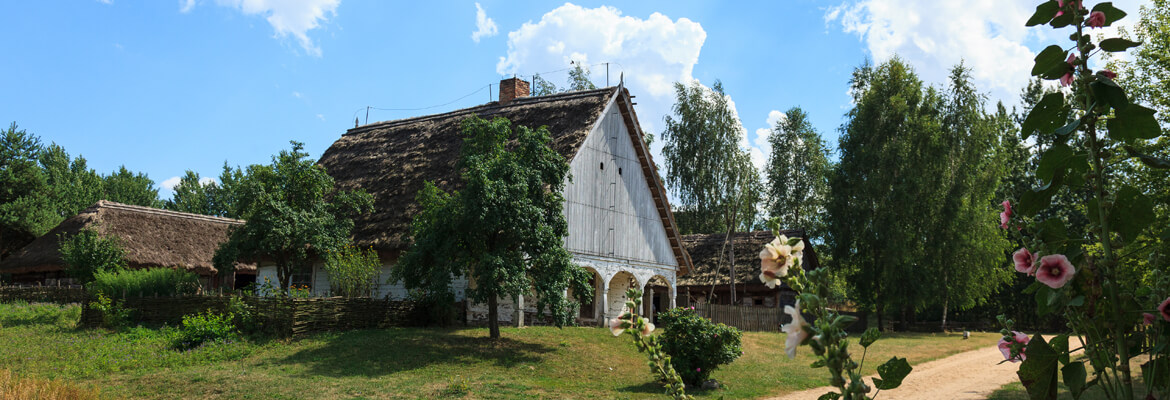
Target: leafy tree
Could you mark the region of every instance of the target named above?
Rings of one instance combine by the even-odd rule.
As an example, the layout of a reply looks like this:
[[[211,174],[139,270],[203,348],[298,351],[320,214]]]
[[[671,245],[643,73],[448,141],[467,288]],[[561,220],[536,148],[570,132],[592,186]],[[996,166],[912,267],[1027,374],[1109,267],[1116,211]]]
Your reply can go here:
[[[540,74],[534,74],[532,80],[532,85],[531,96],[544,96],[563,92],[555,84],[543,78]]]
[[[287,291],[293,274],[310,268],[313,260],[324,257],[328,251],[336,251],[347,243],[353,224],[352,215],[372,209],[372,198],[363,191],[347,192],[337,190],[331,177],[304,152],[302,143],[291,141],[292,149],[280,151],[269,165],[253,165],[248,167],[248,179],[244,181],[237,198],[240,214],[248,222],[232,231],[229,240],[220,246],[214,258],[215,266],[222,271],[232,271],[236,261],[241,259],[270,261],[274,263],[281,289]]]
[[[363,250],[351,244],[347,244],[336,251],[330,251],[325,258],[324,269],[328,276],[330,288],[334,295],[349,297],[371,297],[381,271],[382,263],[374,249],[370,248]]]
[[[467,295],[471,300],[488,303],[490,336],[499,339],[497,299],[501,297],[535,294],[538,311],[551,311],[557,326],[569,323],[576,308],[564,296],[569,287],[586,302],[592,295],[588,273],[571,262],[571,256],[562,244],[569,229],[562,212],[564,200],[562,192],[568,168],[566,160],[549,147],[550,135],[544,127],[534,130],[521,126],[514,129],[508,120],[499,117],[490,121],[472,117],[463,124],[463,144],[458,165],[464,187],[448,194],[428,181],[416,197],[421,209],[414,218],[411,231],[412,243],[393,270],[392,280],[403,282],[408,289],[420,289],[435,297],[451,299],[449,285],[453,276],[463,276],[469,280]]]
[[[812,126],[805,111],[797,106],[786,111],[784,118],[773,127],[768,137],[772,150],[769,156],[767,171],[766,202],[771,217],[778,217],[785,227],[805,229],[810,239],[822,237],[824,209],[828,194],[828,179],[831,167],[829,160],[829,149],[819,133]]]
[[[188,169],[173,190],[174,192],[172,199],[166,202],[166,208],[170,210],[207,215],[215,215],[215,208],[214,199],[217,189],[215,182],[203,183],[199,174]]]
[[[575,62],[573,67],[569,72],[568,87],[568,91],[575,91],[592,90],[597,88],[590,78],[590,70],[580,62]]]
[[[213,215],[230,218],[238,219],[243,218],[241,214],[241,192],[247,177],[243,171],[238,167],[232,169],[225,160],[222,172],[219,178],[219,182],[211,192]]]
[[[161,208],[163,204],[158,197],[158,191],[153,180],[143,173],[134,173],[128,170],[125,166],[121,166],[117,171],[103,177],[103,199],[121,203],[148,207]]]
[[[115,272],[126,268],[125,252],[122,247],[120,241],[117,237],[107,237],[100,235],[96,230],[86,228],[69,237],[62,235],[60,239],[60,252],[68,274],[82,283],[87,284],[93,281],[96,274],[100,272]]]
[[[981,302],[1008,278],[996,258],[1008,245],[997,232],[979,227],[995,220],[994,192],[1002,173],[994,156],[998,138],[991,118],[983,114],[983,99],[970,84],[967,69],[960,65],[953,70],[947,93],[925,85],[905,63],[895,58],[875,68],[867,64],[855,70],[853,82],[854,106],[841,130],[841,161],[830,182],[832,195],[826,210],[832,256],[845,270],[850,290],[861,305],[876,309],[880,323],[889,310],[901,311],[901,322],[908,322],[916,312],[930,306],[968,308]]]
[[[675,83],[676,101],[673,107],[674,116],[666,116],[666,128],[661,137],[665,142],[663,153],[667,170],[667,183],[679,199],[680,212],[675,216],[682,234],[725,232],[725,248],[731,249],[729,256],[731,283],[731,301],[735,302],[735,261],[734,246],[728,246],[732,232],[739,230],[751,230],[756,224],[757,205],[760,200],[760,175],[752,164],[749,155],[737,145],[745,134],[719,80],[709,90],[696,81],[688,85]]]
[[[39,138],[22,130],[18,130],[14,121],[6,131],[0,131],[0,192],[0,260],[25,245],[49,229],[59,221],[51,209],[47,208],[47,182],[38,162],[41,146]]]
[[[50,228],[66,218],[73,216],[102,199],[103,193],[103,181],[100,175],[88,167],[85,158],[81,156],[72,159],[62,146],[51,144],[40,151],[40,161],[48,186],[49,206],[56,215],[56,221],[51,224]]]

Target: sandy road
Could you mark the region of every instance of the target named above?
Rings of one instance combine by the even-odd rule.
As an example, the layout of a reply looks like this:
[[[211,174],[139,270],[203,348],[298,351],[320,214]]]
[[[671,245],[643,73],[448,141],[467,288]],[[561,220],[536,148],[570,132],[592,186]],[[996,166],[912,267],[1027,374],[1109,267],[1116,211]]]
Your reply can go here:
[[[1016,373],[1019,364],[1009,363],[998,364],[1004,358],[996,346],[990,346],[917,365],[899,388],[881,393],[878,398],[885,400],[917,400],[956,399],[960,400],[985,399],[990,394],[1004,385],[1018,380]],[[789,394],[767,400],[815,400],[821,395],[836,388],[824,387]],[[873,382],[867,378],[866,382]]]

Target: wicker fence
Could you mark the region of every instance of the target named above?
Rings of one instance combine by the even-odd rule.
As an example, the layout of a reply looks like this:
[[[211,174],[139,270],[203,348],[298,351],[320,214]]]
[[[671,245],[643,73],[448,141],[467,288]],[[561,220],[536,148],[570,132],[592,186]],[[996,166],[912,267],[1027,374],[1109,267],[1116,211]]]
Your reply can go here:
[[[0,286],[0,303],[18,301],[67,304],[70,303],[81,303],[85,301],[88,295],[82,287],[78,286]]]
[[[783,307],[761,307],[730,305],[708,304],[699,303],[694,305],[696,312],[716,323],[721,323],[738,328],[744,331],[780,331],[780,325],[791,321],[791,317],[783,312]],[[860,319],[846,330],[853,332],[864,331],[867,325],[866,315],[850,312],[843,313],[855,316]],[[805,317],[811,321],[810,317]]]

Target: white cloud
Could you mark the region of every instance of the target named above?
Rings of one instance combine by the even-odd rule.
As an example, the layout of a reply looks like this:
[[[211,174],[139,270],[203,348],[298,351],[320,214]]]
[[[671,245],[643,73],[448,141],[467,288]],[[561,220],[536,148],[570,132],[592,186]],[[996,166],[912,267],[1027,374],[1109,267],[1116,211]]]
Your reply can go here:
[[[174,191],[173,190],[176,186],[180,183],[181,179],[178,175],[173,177],[169,178],[160,182],[160,186],[168,190]]]
[[[204,177],[199,179],[199,181],[201,185],[206,186],[214,183],[218,183],[216,179],[211,177]]]
[[[326,120],[324,115],[322,114],[317,114],[315,115],[319,120],[324,121]]]
[[[292,96],[299,99],[303,97],[303,96],[300,92],[296,91],[292,91]]]
[[[1020,89],[1026,85],[1035,54],[1031,48],[1039,49],[1057,41],[1067,42],[1068,31],[1053,31],[1049,28],[1028,28],[1023,25],[1035,10],[1035,4],[1015,0],[963,1],[911,0],[853,0],[829,8],[824,15],[826,26],[838,21],[845,32],[857,34],[877,63],[888,60],[895,54],[910,62],[925,81],[938,84],[944,83],[950,68],[962,61],[970,68],[977,87],[983,91],[990,91],[993,99],[1012,104],[1017,101]],[[1117,6],[1131,12],[1122,23],[1136,21],[1138,5],[1149,0],[1115,0]]]
[[[96,0],[99,2],[104,4],[109,5],[113,4],[113,0]]]
[[[259,15],[265,17],[267,21],[273,28],[277,38],[293,37],[308,54],[321,57],[321,50],[308,35],[308,31],[318,28],[322,22],[327,21],[330,16],[336,15],[336,10],[342,0],[215,0],[219,5],[235,9],[246,15]],[[187,13],[195,6],[195,0],[180,0],[180,12]]]
[[[475,4],[477,12],[476,13],[476,24],[477,30],[472,33],[471,37],[474,42],[479,43],[481,38],[495,36],[498,32],[498,28],[494,21],[486,16],[486,12],[478,2]]]
[[[660,162],[663,143],[659,129],[674,100],[673,82],[692,82],[692,73],[707,35],[700,24],[686,18],[673,19],[660,13],[654,13],[645,18],[623,16],[619,9],[608,6],[585,8],[568,2],[546,13],[536,22],[529,21],[508,34],[508,48],[506,56],[500,58],[497,68],[499,74],[528,76],[549,71],[562,71],[570,66],[570,61],[593,63],[590,67],[594,81],[599,87],[606,84],[606,66],[597,63],[608,63],[608,85],[617,85],[622,74],[632,95],[638,96],[636,109],[642,129],[655,135],[651,151],[656,162]],[[567,71],[541,75],[561,86],[567,81]]]

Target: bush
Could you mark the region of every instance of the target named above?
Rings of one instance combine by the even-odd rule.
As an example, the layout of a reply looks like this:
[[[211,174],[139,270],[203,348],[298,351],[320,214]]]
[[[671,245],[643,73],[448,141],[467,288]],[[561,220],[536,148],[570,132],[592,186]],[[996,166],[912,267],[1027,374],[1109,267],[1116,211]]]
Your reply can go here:
[[[187,315],[183,317],[183,321],[172,339],[171,347],[180,350],[192,349],[209,342],[224,341],[236,336],[236,328],[232,321],[234,315],[216,313],[209,310],[203,313]]]
[[[84,284],[93,281],[96,273],[100,271],[117,271],[126,267],[125,254],[117,237],[103,237],[94,230],[90,229],[85,229],[70,237],[60,236],[60,253],[67,267],[66,272],[75,279]]]
[[[325,259],[324,268],[328,276],[331,291],[334,295],[349,297],[371,297],[376,286],[382,264],[376,251],[371,248],[363,250],[351,244],[344,246],[341,250],[329,253]]]
[[[90,292],[101,293],[111,297],[139,297],[185,295],[198,293],[200,286],[198,275],[185,270],[165,268],[152,268],[150,269],[130,269],[111,271],[97,271],[94,275],[94,281],[88,285]]]
[[[719,365],[728,364],[742,355],[741,342],[742,333],[738,329],[721,324],[714,324],[709,320],[696,314],[692,309],[676,308],[657,315],[662,329],[658,339],[666,353],[670,355],[672,364],[688,386],[699,387]]]
[[[102,326],[111,329],[119,330],[128,326],[131,318],[131,310],[126,308],[122,307],[120,303],[112,300],[102,293],[98,293],[96,301],[91,302],[88,306],[100,313],[102,316]]]

